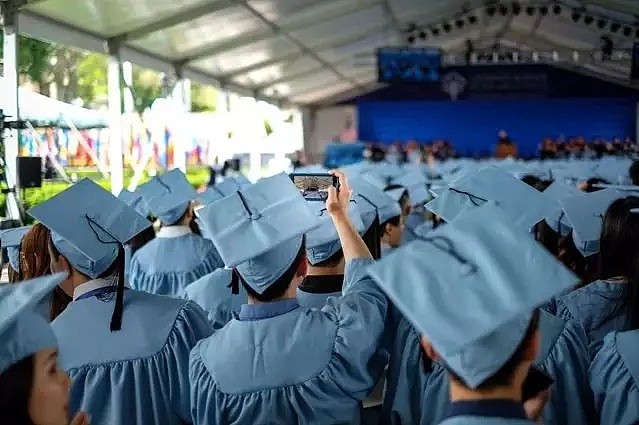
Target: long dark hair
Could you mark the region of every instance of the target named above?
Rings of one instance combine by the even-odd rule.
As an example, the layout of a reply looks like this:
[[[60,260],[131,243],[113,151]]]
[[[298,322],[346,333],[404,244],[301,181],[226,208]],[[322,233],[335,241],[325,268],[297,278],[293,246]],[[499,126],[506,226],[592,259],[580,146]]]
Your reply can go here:
[[[600,241],[599,274],[601,280],[622,277],[627,280],[626,291],[626,306],[631,309],[632,329],[639,329],[639,213],[632,213],[632,209],[639,209],[639,197],[631,196],[614,201],[609,207],[604,216]]]
[[[29,414],[29,402],[33,384],[34,370],[34,356],[32,355],[19,361],[0,374],[0,417],[3,418],[3,424],[12,425],[34,425]]]
[[[134,237],[129,243],[131,250],[131,257],[138,250],[156,237],[155,230],[152,225]],[[146,218],[153,223],[153,220],[149,217]]]

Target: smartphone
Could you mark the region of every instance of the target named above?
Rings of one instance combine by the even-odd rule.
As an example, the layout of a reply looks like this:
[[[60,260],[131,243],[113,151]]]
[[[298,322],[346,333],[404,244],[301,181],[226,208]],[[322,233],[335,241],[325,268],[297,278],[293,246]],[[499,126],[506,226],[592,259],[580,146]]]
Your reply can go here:
[[[528,374],[524,382],[522,389],[522,402],[532,399],[550,387],[554,383],[554,379],[549,375],[536,367],[532,366],[529,370]]]
[[[328,197],[328,189],[332,186],[339,190],[339,180],[336,176],[329,174],[302,174],[294,173],[289,175],[289,176],[304,198],[309,201],[326,201]]]

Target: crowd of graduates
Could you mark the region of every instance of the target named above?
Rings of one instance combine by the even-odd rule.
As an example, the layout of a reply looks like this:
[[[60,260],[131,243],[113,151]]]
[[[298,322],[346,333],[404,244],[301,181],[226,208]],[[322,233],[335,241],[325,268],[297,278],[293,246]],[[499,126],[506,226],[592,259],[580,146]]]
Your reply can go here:
[[[427,163],[394,160],[392,155],[331,170],[313,164],[302,167],[295,172],[333,174],[340,184],[329,188],[327,200],[306,199],[284,173],[252,182],[232,169],[198,193],[179,170],[170,171],[117,198],[87,178],[27,212],[37,221],[35,225],[1,231],[0,242],[8,257],[9,282],[0,286],[0,417],[3,424],[59,425],[236,424],[579,424],[627,425],[639,423],[639,167],[628,156],[525,161],[431,158]]]

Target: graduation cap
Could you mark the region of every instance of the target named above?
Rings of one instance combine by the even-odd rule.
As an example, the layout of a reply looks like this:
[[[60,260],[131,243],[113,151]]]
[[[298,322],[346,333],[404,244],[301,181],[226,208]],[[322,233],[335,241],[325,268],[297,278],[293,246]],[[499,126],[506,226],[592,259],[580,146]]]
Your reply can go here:
[[[138,188],[137,192],[144,197],[151,212],[164,224],[168,225],[176,223],[186,212],[189,206],[191,201],[197,198],[197,192],[191,185],[182,171],[178,169],[174,169],[161,176],[156,176],[148,182]]]
[[[317,217],[320,224],[318,227],[306,233],[306,253],[308,262],[313,266],[328,259],[340,249],[341,245],[338,233],[324,203],[318,202],[310,201],[306,203]],[[364,233],[366,229],[364,226],[356,200],[351,200],[348,210],[348,215],[355,228],[360,234]]]
[[[349,184],[354,193],[358,195],[376,208],[379,223],[382,224],[395,217],[400,216],[402,212],[398,202],[382,190],[370,184],[369,182],[362,178],[355,177],[349,179]]]
[[[425,177],[420,173],[413,171],[393,179],[392,183],[405,187],[409,194],[412,206],[422,205],[430,199],[431,197],[427,190],[426,184],[427,182]]]
[[[230,177],[223,180],[215,185],[214,187],[223,197],[228,196],[239,191],[243,186],[236,180]]]
[[[57,347],[57,341],[48,321],[43,316],[36,312],[36,305],[43,299],[50,294],[53,289],[66,278],[67,274],[61,273],[25,281],[15,285],[0,285],[0,373],[2,373],[21,360],[44,349]]]
[[[134,209],[141,215],[147,217],[149,216],[151,212],[143,196],[138,193],[132,192],[125,189],[120,192],[118,198],[126,204]]]
[[[426,204],[425,208],[429,211],[445,220],[447,222],[451,222],[463,211],[474,206],[481,206],[486,200],[482,198],[477,198],[464,193],[460,193],[453,190],[446,189],[437,197]]]
[[[396,188],[384,190],[385,193],[389,195],[392,199],[399,203],[403,195],[409,193],[405,187],[398,187]]]
[[[556,179],[543,193],[547,198],[555,200],[559,205],[562,200],[573,196],[582,197],[587,195],[580,191],[573,185],[569,185]],[[546,215],[545,220],[549,226],[563,236],[567,235],[571,231],[572,227],[562,208],[556,209]]]
[[[217,201],[225,197],[214,187],[208,187],[205,191],[199,194],[197,201],[202,205],[207,205]]]
[[[435,229],[426,237],[399,248],[368,269],[369,273],[397,307],[419,332],[427,337],[446,365],[471,388],[476,388],[492,376],[510,359],[525,336],[534,310],[557,294],[573,286],[579,280],[539,244],[526,231],[520,231],[509,215],[493,203],[464,212],[451,224]]]
[[[633,185],[622,185],[600,184],[594,184],[593,187],[601,189],[612,189],[625,192],[639,192],[639,186]]]
[[[25,226],[21,227],[9,229],[0,231],[0,243],[2,249],[7,249],[7,253],[10,266],[11,264],[12,269],[19,273],[20,271],[20,249],[23,237],[30,230],[32,226]]]
[[[214,203],[203,207],[196,212],[209,234],[226,266],[236,268],[243,279],[252,289],[261,294],[291,266],[301,247],[304,234],[317,227],[319,222],[316,216],[309,208],[300,193],[286,174],[279,174],[262,180]]]
[[[123,245],[152,225],[149,221],[123,202],[89,179],[84,179],[45,202],[31,209],[27,212],[51,230],[51,237],[54,246],[69,262],[74,268],[92,279],[96,279],[111,267],[118,256],[124,256]],[[121,308],[121,300],[124,282],[123,271],[118,271],[118,292],[116,300],[116,311]],[[112,330],[118,330],[121,313],[114,313],[115,322],[112,322]]]
[[[609,206],[616,200],[625,196],[625,193],[611,189],[602,190],[578,196],[572,196],[563,199],[559,202],[573,230],[573,240],[576,247],[585,258],[599,252],[599,244],[604,215]]]

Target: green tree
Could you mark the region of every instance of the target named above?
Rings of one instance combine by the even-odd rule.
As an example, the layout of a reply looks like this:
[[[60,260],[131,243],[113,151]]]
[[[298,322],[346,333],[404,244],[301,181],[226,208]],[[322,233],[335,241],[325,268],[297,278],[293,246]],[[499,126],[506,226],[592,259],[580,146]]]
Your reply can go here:
[[[215,87],[201,84],[193,82],[191,85],[191,108],[192,112],[212,112],[216,110],[218,91]]]
[[[94,53],[87,53],[80,61],[77,67],[78,87],[77,96],[83,100],[85,106],[90,107],[94,107],[107,105],[108,99],[108,60],[106,55]]]

